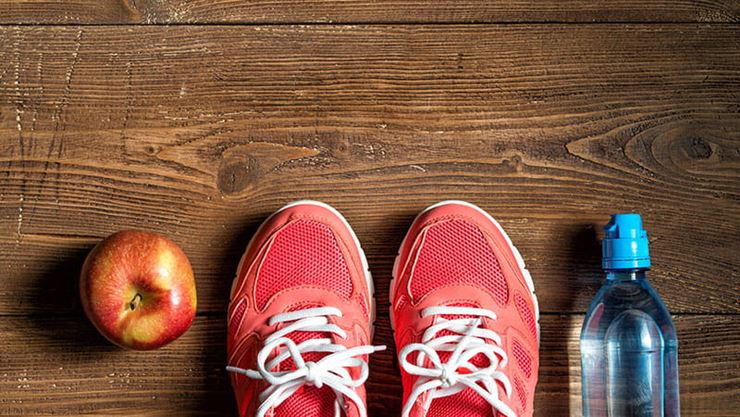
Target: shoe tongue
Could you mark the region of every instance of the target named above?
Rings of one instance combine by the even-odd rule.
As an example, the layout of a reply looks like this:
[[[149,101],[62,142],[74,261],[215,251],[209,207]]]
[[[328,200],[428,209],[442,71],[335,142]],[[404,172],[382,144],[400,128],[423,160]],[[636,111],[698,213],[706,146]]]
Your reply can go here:
[[[299,330],[287,334],[285,337],[290,339],[297,345],[311,339],[332,338],[332,333],[326,332],[301,331]],[[327,352],[308,352],[301,355],[305,362],[316,362],[328,354]],[[296,369],[296,365],[292,358],[288,358],[280,363],[278,366],[278,371],[290,371]],[[292,308],[289,312],[314,308],[324,307],[319,304],[306,303]]]
[[[483,354],[478,354],[469,361],[475,366],[480,368],[489,366],[491,361]],[[454,320],[466,318],[474,319],[477,316],[453,314],[446,314],[440,316],[447,320]],[[449,307],[456,307],[479,308],[476,305],[463,303],[454,303],[452,304],[448,304]],[[438,352],[440,359],[444,364],[447,361],[453,352]],[[460,334],[449,330],[443,330],[437,333],[436,337],[454,335],[458,335]]]
[[[487,356],[481,353],[471,358],[470,363],[479,368],[484,368],[490,366],[490,361]],[[441,317],[447,320],[453,320],[467,318],[475,319],[479,317],[468,315],[453,315],[450,314],[446,315],[441,315]],[[458,307],[479,308],[479,306],[473,304],[459,303],[454,303],[447,305],[451,307]],[[447,362],[452,353],[453,352],[438,352],[440,359],[443,363]],[[460,334],[449,330],[443,330],[437,333],[437,336],[458,335]],[[503,393],[505,389],[499,382],[496,383],[501,392]],[[461,372],[467,372],[464,368]]]
[[[444,415],[445,416],[449,415],[447,411],[460,410],[465,410],[467,416],[487,416],[496,415],[496,417],[502,417],[499,413],[493,412],[489,403],[481,396],[471,389],[466,389],[452,396],[435,399],[427,416],[435,417]],[[470,359],[470,363],[479,368],[489,367],[491,361],[483,354],[479,354]],[[467,318],[478,318],[477,316],[453,314],[447,314],[440,316],[447,320],[453,320]],[[455,303],[446,305],[452,307],[459,307],[480,308],[477,305],[465,303]],[[452,352],[438,352],[441,361],[445,363],[450,359]],[[442,330],[436,336],[458,335],[460,334],[449,330]],[[499,382],[495,382],[497,387],[503,395],[505,390]],[[468,371],[460,369],[461,374]]]
[[[307,410],[310,410],[307,415],[321,417],[334,417],[334,405],[336,397],[331,389],[325,386],[320,389],[313,386],[304,386],[291,396],[286,399],[282,404],[275,409],[275,417],[292,417],[300,415],[306,415]],[[328,332],[293,331],[285,336],[289,338],[297,345],[307,340],[325,338],[332,339],[332,334]],[[304,362],[316,362],[330,353],[322,352],[309,352],[302,354]],[[277,367],[279,371],[290,371],[296,369],[296,365],[292,358],[288,358],[280,363]],[[289,310],[292,311],[303,310],[305,309],[322,307],[323,305],[306,303]]]

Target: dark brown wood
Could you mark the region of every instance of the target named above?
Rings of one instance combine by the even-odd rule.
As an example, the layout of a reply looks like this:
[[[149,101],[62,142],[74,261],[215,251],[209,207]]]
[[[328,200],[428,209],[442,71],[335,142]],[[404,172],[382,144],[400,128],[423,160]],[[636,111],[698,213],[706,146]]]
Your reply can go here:
[[[402,2],[387,0],[315,0],[309,1],[287,0],[260,1],[208,0],[98,0],[56,1],[0,0],[0,23],[63,24],[147,24],[244,23],[393,23],[552,22],[735,22],[740,21],[740,7],[735,0],[620,0],[598,1],[583,0],[569,1],[548,0],[504,1],[469,0],[417,0]]]
[[[332,203],[347,216],[367,251],[375,280],[380,313],[376,342],[393,343],[386,314],[391,265],[402,236],[416,213],[437,200],[459,197],[479,204],[502,222],[530,266],[544,312],[541,379],[537,395],[537,416],[580,416],[577,333],[581,323],[582,314],[600,283],[599,228],[614,211],[639,211],[645,215],[655,266],[650,278],[675,316],[681,347],[682,406],[684,416],[736,416],[740,408],[740,344],[737,320],[740,307],[737,268],[740,238],[740,27],[736,25],[661,24],[559,25],[510,25],[190,26],[0,27],[0,415],[234,415],[231,394],[225,376],[224,320],[227,292],[240,255],[258,224],[271,212],[293,199],[312,198]],[[147,354],[120,351],[101,338],[81,314],[76,285],[79,268],[89,249],[103,237],[126,227],[162,232],[182,245],[194,265],[199,290],[199,315],[192,330],[168,348]],[[369,393],[370,416],[395,416],[400,410],[400,386],[392,349],[373,357]],[[130,18],[101,2],[84,22],[144,22]],[[83,2],[64,3],[71,17]],[[711,8],[733,3],[685,2]],[[217,1],[207,13],[215,13],[227,3]],[[137,8],[154,8],[155,2],[137,2]]]
[[[211,416],[235,415],[232,396],[224,369],[225,353],[224,339],[225,323],[222,317],[199,317],[190,331],[173,344],[158,351],[137,353],[120,350],[101,338],[83,316],[68,318],[13,317],[0,320],[0,339],[4,341],[0,354],[0,415],[79,414],[104,416],[121,414],[143,416],[170,416],[175,411],[182,416]],[[685,416],[734,417],[740,408],[740,337],[735,316],[691,316],[675,318],[681,342],[680,357],[682,411]],[[541,369],[536,400],[537,417],[581,416],[580,401],[578,335],[581,323],[581,316],[543,316],[542,323]],[[370,416],[399,416],[401,389],[394,353],[390,350],[374,355],[371,360],[372,372],[368,385]],[[386,318],[378,320],[376,343],[392,343],[391,332]]]
[[[144,228],[164,233],[182,245],[196,267],[201,312],[224,312],[229,284],[239,257],[256,226],[271,212],[292,199],[313,198],[331,202],[347,215],[365,246],[384,301],[394,254],[413,216],[427,205],[444,198],[463,198],[479,204],[502,221],[532,269],[544,312],[583,312],[600,283],[598,230],[612,212],[637,210],[645,214],[655,262],[652,280],[673,312],[739,313],[740,306],[736,271],[740,217],[738,198],[740,58],[740,27],[668,25],[527,26],[370,27],[366,26],[275,27],[142,27],[129,31],[116,27],[0,28],[0,266],[0,314],[68,312],[78,308],[73,285],[84,254],[101,238],[122,228]]]

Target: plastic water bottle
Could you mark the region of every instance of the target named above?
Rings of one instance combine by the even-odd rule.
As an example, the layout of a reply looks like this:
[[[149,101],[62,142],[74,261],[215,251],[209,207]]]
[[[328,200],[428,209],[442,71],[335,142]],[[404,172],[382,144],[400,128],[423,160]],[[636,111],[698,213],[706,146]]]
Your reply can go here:
[[[660,298],[647,281],[646,272],[650,266],[647,233],[642,227],[640,214],[615,214],[605,228],[602,265],[607,274],[605,282],[592,302],[585,318],[581,334],[583,416],[588,417],[680,417],[676,332],[669,314]]]

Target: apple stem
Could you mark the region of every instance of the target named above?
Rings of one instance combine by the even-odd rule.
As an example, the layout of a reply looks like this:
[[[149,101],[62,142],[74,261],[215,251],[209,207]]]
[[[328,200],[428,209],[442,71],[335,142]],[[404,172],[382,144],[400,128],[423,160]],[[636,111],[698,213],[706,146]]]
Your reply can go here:
[[[129,305],[129,306],[132,311],[136,309],[141,301],[142,297],[141,295],[137,293],[130,302]]]

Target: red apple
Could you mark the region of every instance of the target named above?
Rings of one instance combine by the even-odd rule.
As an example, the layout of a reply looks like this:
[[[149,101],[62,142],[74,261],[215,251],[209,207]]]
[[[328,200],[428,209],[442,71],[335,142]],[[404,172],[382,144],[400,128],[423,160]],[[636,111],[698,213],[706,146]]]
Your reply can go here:
[[[182,250],[175,243],[160,235],[143,231],[125,230],[111,235],[98,244],[89,254],[82,268],[80,283],[81,300],[86,314],[98,330],[110,341],[122,347],[140,350],[148,350],[160,347],[176,339],[190,327],[196,312],[196,292],[194,276],[190,262]]]

